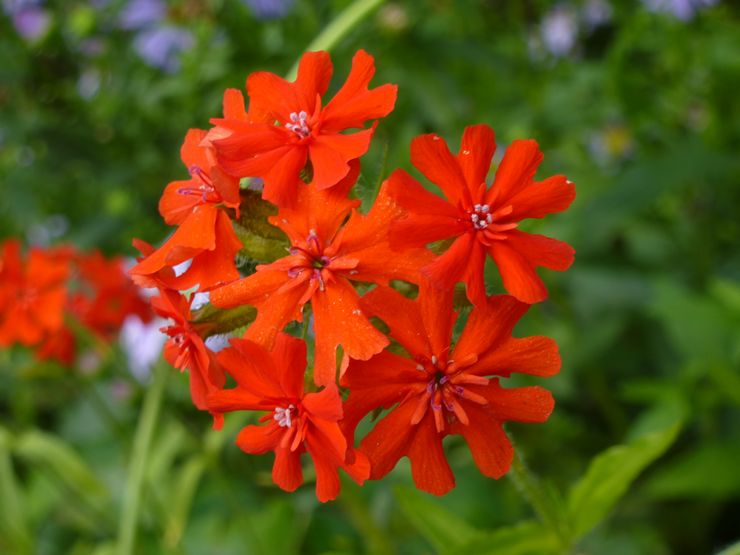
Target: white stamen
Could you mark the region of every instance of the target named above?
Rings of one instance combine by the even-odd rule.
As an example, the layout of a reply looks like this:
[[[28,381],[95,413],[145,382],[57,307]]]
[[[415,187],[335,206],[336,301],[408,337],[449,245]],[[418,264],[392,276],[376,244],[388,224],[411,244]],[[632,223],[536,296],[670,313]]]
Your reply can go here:
[[[299,112],[301,113],[291,112],[289,116],[292,123],[286,123],[285,128],[295,133],[302,138],[306,138],[312,133],[306,122],[309,115],[304,111]]]
[[[434,355],[432,355],[431,360],[432,364],[435,365],[437,364],[437,360],[438,360],[436,356]]]
[[[275,409],[275,413],[273,417],[280,427],[291,427],[292,423],[291,413],[295,408],[293,404],[290,404],[287,408],[277,407]]]
[[[465,155],[469,155],[471,151],[467,149],[465,149],[464,151],[463,149],[463,154]]]
[[[493,218],[490,212],[490,205],[486,204],[474,204],[473,210],[470,214],[471,221],[475,230],[482,230],[488,227],[488,225],[493,223]]]
[[[417,370],[423,372],[426,370],[422,364],[417,364],[416,367]]]

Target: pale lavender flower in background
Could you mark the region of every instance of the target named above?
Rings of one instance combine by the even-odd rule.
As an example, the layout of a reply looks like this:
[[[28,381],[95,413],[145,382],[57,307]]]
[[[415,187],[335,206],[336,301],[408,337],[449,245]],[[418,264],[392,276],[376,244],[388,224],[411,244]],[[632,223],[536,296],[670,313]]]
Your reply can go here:
[[[20,36],[29,41],[35,41],[43,37],[47,32],[51,25],[51,16],[41,7],[43,3],[39,0],[3,0],[3,10],[11,19],[15,28]]]
[[[158,317],[145,324],[138,316],[130,315],[125,320],[121,328],[119,339],[122,349],[127,356],[129,369],[134,377],[141,382],[145,382],[149,376],[154,365],[162,355],[163,347],[168,337],[159,329],[167,325],[167,321]]]
[[[575,44],[578,32],[578,21],[575,13],[569,6],[561,5],[556,6],[546,15],[541,23],[540,33],[541,39],[546,49],[550,51],[554,56],[559,57],[569,54]]]
[[[256,18],[262,20],[279,19],[287,15],[292,8],[295,0],[243,0],[252,12]]]
[[[163,22],[166,16],[166,4],[160,0],[130,0],[119,16],[119,21],[121,28],[129,30],[139,30],[151,26],[155,26]]]
[[[86,100],[89,100],[96,95],[100,88],[101,82],[101,76],[99,71],[93,68],[89,68],[84,70],[78,79],[77,84],[77,90],[80,97]]]
[[[657,12],[670,13],[682,21],[687,21],[691,19],[695,16],[696,12],[704,8],[717,4],[719,0],[643,0],[643,3],[649,11]]]
[[[177,71],[180,66],[180,55],[193,46],[194,40],[190,32],[181,28],[169,25],[165,25],[139,32],[134,41],[134,47],[139,55],[149,64],[170,73]]]
[[[610,3],[605,0],[589,0],[582,6],[582,19],[586,28],[590,31],[596,28],[604,25],[610,22],[613,14],[613,9]]]
[[[134,47],[141,58],[150,65],[170,73],[177,71],[180,66],[180,58],[182,53],[192,48],[194,41],[192,34],[186,29],[167,23],[167,4],[162,0],[130,0],[119,15],[119,24],[121,28],[136,32]]]

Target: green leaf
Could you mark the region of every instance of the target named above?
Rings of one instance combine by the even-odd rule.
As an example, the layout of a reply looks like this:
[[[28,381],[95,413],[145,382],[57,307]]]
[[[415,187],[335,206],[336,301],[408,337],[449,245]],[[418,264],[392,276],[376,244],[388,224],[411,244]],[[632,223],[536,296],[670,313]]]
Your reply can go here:
[[[635,427],[637,431],[628,443],[611,447],[594,458],[585,474],[571,489],[568,499],[568,512],[574,540],[581,538],[605,518],[623,495],[637,476],[651,463],[663,454],[676,438],[681,427],[683,416],[683,407],[676,403],[666,403],[647,413]]]
[[[425,539],[438,551],[453,551],[472,541],[478,536],[479,532],[456,515],[434,503],[427,496],[410,487],[396,487],[395,494],[404,515]]]
[[[15,475],[10,457],[10,448],[12,441],[11,435],[4,429],[0,427],[0,551],[6,552],[28,553],[32,552],[32,544],[25,519],[25,514],[19,484]]]
[[[465,555],[473,553],[477,555],[527,555],[531,554],[544,555],[558,552],[559,546],[558,539],[551,534],[541,523],[533,521],[526,521],[510,527],[501,528],[494,531],[482,533],[460,547],[449,552],[449,555]]]
[[[740,541],[738,541],[719,552],[715,555],[740,555]]]
[[[700,444],[678,457],[652,476],[646,487],[648,493],[660,499],[678,499],[685,498],[718,500],[731,498],[740,494],[740,474],[737,470],[737,461],[740,461],[740,442],[735,438],[728,438],[723,441]]]
[[[20,436],[14,446],[14,452],[31,463],[48,468],[55,476],[92,507],[102,508],[107,498],[107,491],[105,487],[74,449],[57,437],[37,430],[33,430]]]

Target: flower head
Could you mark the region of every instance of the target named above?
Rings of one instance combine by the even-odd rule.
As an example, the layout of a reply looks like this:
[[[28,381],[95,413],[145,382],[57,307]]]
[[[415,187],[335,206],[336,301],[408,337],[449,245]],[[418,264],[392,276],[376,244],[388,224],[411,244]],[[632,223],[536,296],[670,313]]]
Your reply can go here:
[[[442,292],[428,284],[423,284],[417,300],[413,301],[386,287],[378,287],[362,298],[363,311],[382,319],[391,329],[391,336],[409,353],[407,358],[386,350],[367,361],[351,361],[342,383],[351,393],[345,405],[345,426],[351,432],[362,417],[380,407],[392,409],[361,442],[360,449],[368,455],[372,465],[371,479],[380,478],[389,472],[401,457],[409,456],[415,483],[421,489],[440,496],[454,487],[454,477],[442,449],[442,439],[449,434],[463,435],[481,472],[488,477],[498,478],[507,472],[512,461],[513,449],[502,427],[504,421],[541,422],[547,419],[553,408],[553,400],[549,392],[538,387],[503,389],[498,379],[517,372],[549,377],[559,371],[560,361],[556,344],[546,337],[512,338],[512,328],[529,307],[509,296],[497,296],[474,308],[456,345],[451,345],[452,329],[457,316],[452,307],[452,292]]]
[[[20,243],[16,240],[7,240],[2,247],[0,262],[0,346],[8,346],[17,342],[27,346],[35,346],[51,334],[60,332],[64,324],[64,309],[67,292],[67,280],[69,276],[69,259],[72,253],[67,249],[53,249],[45,250],[34,248],[30,250],[27,259],[22,259]]]
[[[388,246],[387,231],[391,221],[400,215],[399,208],[389,199],[384,186],[369,214],[365,217],[353,210],[359,202],[350,200],[339,190],[319,191],[313,186],[300,185],[295,207],[282,209],[270,221],[287,235],[291,243],[288,256],[267,265],[258,266],[256,273],[211,292],[211,303],[224,308],[247,304],[257,307],[258,317],[246,332],[245,337],[271,349],[276,335],[291,320],[301,320],[303,306],[310,301],[314,314],[316,342],[314,376],[316,384],[325,385],[336,380],[336,348],[342,346],[346,357],[367,359],[387,345],[387,338],[372,325],[360,307],[358,294],[352,285],[353,281],[385,283],[394,278],[417,283],[419,277],[418,268],[431,259],[431,253],[423,249],[410,249],[402,256],[393,253]],[[349,181],[354,184],[355,172]]]
[[[248,454],[263,454],[271,450],[276,454],[272,473],[274,482],[285,491],[294,491],[303,481],[300,459],[303,453],[308,452],[316,467],[316,496],[323,502],[333,499],[339,494],[340,486],[337,470],[341,468],[361,485],[368,476],[370,468],[366,457],[348,445],[339,425],[342,415],[342,404],[336,384],[331,384],[318,393],[304,392],[304,372],[306,364],[306,346],[303,341],[284,334],[278,334],[272,353],[248,340],[232,339],[232,347],[217,354],[219,362],[237,382],[236,388],[214,392],[209,397],[210,410],[226,412],[245,410],[267,412],[259,421],[264,425],[244,427],[237,438],[237,445]]]
[[[302,57],[295,82],[289,82],[274,74],[266,72],[252,73],[247,80],[247,91],[250,101],[248,113],[225,113],[225,118],[212,120],[216,127],[213,135],[220,162],[225,170],[239,177],[258,177],[264,180],[263,197],[278,206],[292,204],[302,172],[310,162],[311,182],[320,190],[332,187],[344,179],[350,171],[350,162],[366,154],[375,127],[346,135],[345,130],[365,127],[365,123],[385,116],[392,111],[396,98],[396,86],[386,84],[372,90],[367,87],[375,72],[374,58],[360,49],[354,56],[350,74],[346,82],[328,104],[323,101],[334,68],[327,52],[309,52]],[[239,95],[238,90],[229,95]]]
[[[548,214],[565,210],[575,198],[574,186],[564,175],[553,176],[539,183],[533,180],[537,168],[543,157],[536,142],[531,140],[514,141],[507,150],[490,187],[485,185],[495,148],[494,130],[484,124],[465,128],[459,154],[453,156],[444,140],[434,134],[419,136],[412,142],[411,151],[412,162],[427,178],[441,188],[447,201],[430,193],[404,171],[398,170],[389,177],[389,193],[408,213],[407,217],[394,223],[391,233],[391,245],[395,248],[424,245],[441,239],[456,238],[448,250],[421,271],[435,284],[442,289],[450,289],[458,281],[466,282],[468,298],[476,305],[485,302],[486,292],[483,276],[486,253],[492,257],[499,269],[506,290],[520,301],[531,303],[542,301],[547,297],[547,290],[534,269],[539,266],[560,271],[566,270],[573,263],[574,251],[568,244],[540,235],[525,233],[517,229],[520,221],[527,218],[541,218]]]
[[[227,208],[238,212],[239,200],[239,186],[237,180],[225,174],[217,165],[210,146],[200,146],[207,133],[192,128],[187,135],[181,151],[181,156],[190,174],[190,179],[171,182],[165,189],[159,204],[160,213],[168,224],[180,226],[160,248],[147,254],[130,272],[134,280],[142,286],[150,286],[153,280],[166,283],[168,288],[183,290],[198,284],[201,291],[238,278],[239,274],[234,263],[234,257],[242,246],[233,229]],[[161,271],[167,267],[171,268],[191,259],[192,263],[187,270],[179,276],[169,276]]]
[[[164,355],[169,364],[182,371],[189,370],[191,397],[194,405],[201,410],[207,410],[206,398],[209,393],[224,386],[225,377],[212,352],[206,347],[199,329],[191,322],[192,318],[189,298],[171,290],[161,290],[159,297],[153,297],[151,301],[152,307],[158,316],[171,320],[171,324],[160,329],[169,337],[164,347]],[[214,414],[214,428],[220,428],[222,421],[221,416]]]

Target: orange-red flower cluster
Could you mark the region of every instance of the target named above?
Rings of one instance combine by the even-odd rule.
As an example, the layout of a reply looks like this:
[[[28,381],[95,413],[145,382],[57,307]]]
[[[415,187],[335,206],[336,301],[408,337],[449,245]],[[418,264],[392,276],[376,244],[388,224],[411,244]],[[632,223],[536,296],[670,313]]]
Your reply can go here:
[[[130,273],[139,285],[160,289],[152,302],[156,313],[171,320],[165,353],[172,366],[189,371],[193,404],[213,414],[216,428],[227,411],[259,411],[265,415],[239,433],[237,444],[250,455],[274,452],[273,480],[279,487],[292,492],[303,482],[301,455],[307,453],[315,464],[317,497],[323,502],[339,495],[339,468],[359,483],[386,475],[404,455],[410,459],[414,481],[420,489],[440,495],[454,487],[454,477],[441,445],[445,435],[462,435],[483,475],[497,478],[508,472],[514,452],[502,426],[505,421],[545,422],[553,408],[553,397],[541,387],[504,388],[500,381],[517,372],[543,377],[558,373],[561,362],[555,342],[545,337],[513,338],[512,329],[532,303],[543,301],[548,293],[535,268],[566,270],[573,262],[574,250],[563,242],[518,230],[520,221],[566,210],[574,197],[574,185],[563,176],[533,180],[542,155],[535,141],[515,141],[507,150],[490,186],[487,182],[496,145],[492,128],[482,125],[466,127],[458,155],[451,153],[444,140],[435,134],[416,137],[411,146],[411,161],[446,197],[435,196],[404,171],[396,170],[382,185],[370,209],[363,214],[351,192],[379,121],[395,108],[396,85],[368,86],[375,72],[373,57],[361,50],[354,57],[348,78],[329,102],[324,100],[333,69],[327,52],[305,53],[293,83],[265,71],[247,78],[248,108],[240,91],[231,88],[224,94],[223,117],[211,119],[211,130],[189,130],[181,154],[190,178],[168,184],[159,206],[163,219],[177,228],[159,248],[135,241],[143,256]],[[452,335],[458,314],[453,307],[454,286],[463,281],[472,307],[457,338]],[[509,295],[489,296],[483,271],[488,257],[494,261]],[[383,409],[388,411],[355,447],[356,426],[367,414]],[[230,345],[217,354],[204,342],[210,335],[230,333]],[[285,332],[302,329],[292,322],[303,323],[303,336],[313,339],[312,360],[307,369],[307,343]],[[194,313],[191,306],[196,291],[209,293],[209,306]],[[262,207],[255,211],[254,188],[261,182]],[[282,237],[284,252],[263,248],[278,241]]]
[[[106,342],[112,340],[128,315],[134,314],[147,322],[151,317],[151,310],[127,275],[122,258],[105,258],[98,252],[86,254],[67,246],[47,249],[31,248],[26,257],[22,255],[20,241],[10,239],[3,244],[0,256],[0,346],[7,347],[16,344],[33,347],[38,358],[55,360],[68,365],[75,359],[75,342],[73,330],[69,326],[71,319]]]

